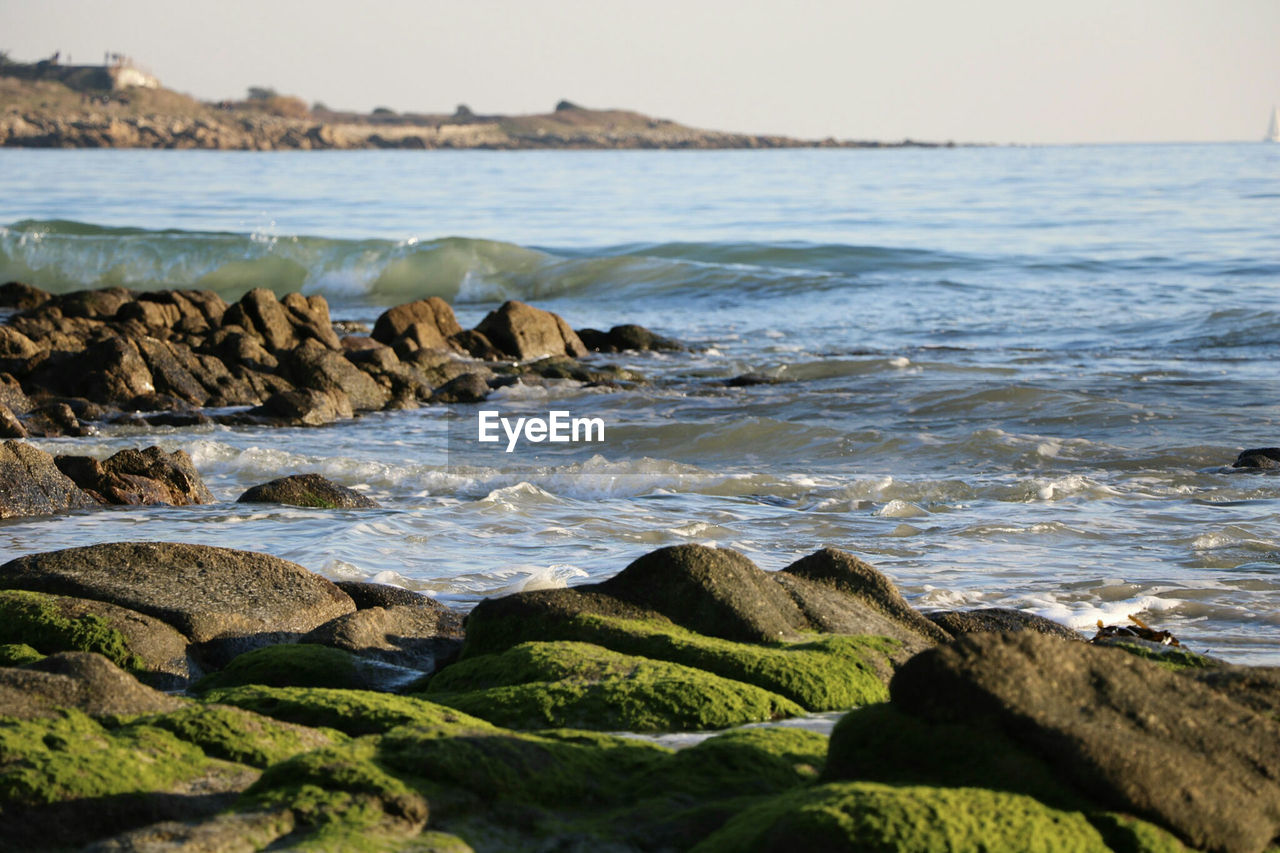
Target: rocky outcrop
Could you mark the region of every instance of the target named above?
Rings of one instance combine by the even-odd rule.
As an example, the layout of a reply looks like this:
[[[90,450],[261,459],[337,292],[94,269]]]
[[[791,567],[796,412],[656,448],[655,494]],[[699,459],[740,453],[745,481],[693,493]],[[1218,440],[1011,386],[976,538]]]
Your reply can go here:
[[[182,450],[166,453],[158,447],[152,446],[142,450],[128,449],[120,451],[103,461],[81,456],[60,456],[55,458],[56,467],[99,503],[110,504],[149,505],[160,504],[177,506],[214,503],[214,498],[202,481],[189,455]]]
[[[273,503],[315,508],[370,508],[379,506],[377,502],[354,490],[335,483],[317,474],[304,474],[284,477],[247,489],[237,500],[241,503]]]
[[[350,599],[327,580],[295,564],[268,555],[207,546],[165,543],[107,543],[25,556],[0,566],[0,588],[21,589],[105,601],[166,621],[197,645],[196,652],[206,661],[225,660],[238,652],[302,635],[335,617],[355,610]]]
[[[0,715],[22,719],[56,716],[58,709],[73,708],[92,715],[133,714],[174,710],[183,706],[183,700],[147,687],[100,655],[82,652],[66,652],[49,656],[22,669],[0,668]]]
[[[572,328],[558,315],[536,308],[515,300],[510,300],[484,318],[475,328],[495,347],[508,356],[522,361],[560,355],[579,357],[587,354],[587,349]]]

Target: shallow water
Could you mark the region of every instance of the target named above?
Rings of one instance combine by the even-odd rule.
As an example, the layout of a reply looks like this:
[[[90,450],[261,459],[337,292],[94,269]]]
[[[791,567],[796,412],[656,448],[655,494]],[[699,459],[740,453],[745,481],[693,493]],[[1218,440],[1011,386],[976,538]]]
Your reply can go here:
[[[38,442],[49,450],[100,455],[145,442],[188,451],[222,503],[206,507],[105,511],[0,525],[0,557],[118,538],[170,539],[268,550],[331,576],[389,579],[464,605],[495,592],[602,578],[658,546],[693,541],[737,548],[772,570],[826,543],[859,553],[888,573],[920,607],[1018,606],[1082,627],[1135,614],[1201,650],[1245,661],[1280,663],[1280,478],[1226,469],[1242,447],[1278,444],[1273,353],[1280,342],[1280,145],[1192,145],[883,151],[254,153],[0,150],[0,275],[55,289],[97,285],[218,287],[230,299],[255,283],[327,295],[338,318],[371,321],[385,306],[430,293],[450,297],[466,326],[507,296],[531,300],[584,327],[636,321],[695,346],[694,353],[600,357],[644,373],[653,383],[627,392],[563,385],[500,391],[497,407],[528,412],[559,408],[606,421],[606,441],[562,459],[459,454],[456,438],[474,423],[474,406],[450,427],[442,408],[379,414],[321,430],[167,429]],[[312,470],[376,496],[384,510],[326,511],[229,504],[249,484]],[[730,389],[721,380],[752,371],[777,382]]]

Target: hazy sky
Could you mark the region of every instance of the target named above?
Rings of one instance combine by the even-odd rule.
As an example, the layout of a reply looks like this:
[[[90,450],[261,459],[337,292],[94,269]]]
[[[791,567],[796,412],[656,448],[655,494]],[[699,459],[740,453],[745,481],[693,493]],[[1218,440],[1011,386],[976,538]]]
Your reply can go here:
[[[1016,142],[1260,139],[1273,105],[1280,103],[1280,0],[926,0],[753,2],[749,0],[509,0],[364,0],[176,2],[172,0],[0,0],[0,47],[18,59],[37,59],[58,50],[76,61],[99,61],[106,49],[131,55],[169,86],[205,99],[240,97],[250,85],[265,85],[335,107],[369,109],[380,104],[402,111],[449,112],[461,102],[478,112],[546,112],[561,98],[596,107],[624,107],[706,128],[818,137]]]

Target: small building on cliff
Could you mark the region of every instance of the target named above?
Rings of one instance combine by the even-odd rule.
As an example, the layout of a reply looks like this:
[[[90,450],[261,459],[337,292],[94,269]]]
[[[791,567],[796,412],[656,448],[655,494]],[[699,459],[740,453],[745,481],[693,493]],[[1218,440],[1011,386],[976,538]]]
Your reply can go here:
[[[132,59],[122,54],[108,52],[104,57],[104,63],[100,65],[83,65],[61,64],[60,53],[34,63],[13,62],[6,59],[0,60],[0,76],[31,80],[56,80],[77,91],[96,93],[108,93],[136,87],[147,88],[159,88],[160,84],[155,76],[135,64]]]

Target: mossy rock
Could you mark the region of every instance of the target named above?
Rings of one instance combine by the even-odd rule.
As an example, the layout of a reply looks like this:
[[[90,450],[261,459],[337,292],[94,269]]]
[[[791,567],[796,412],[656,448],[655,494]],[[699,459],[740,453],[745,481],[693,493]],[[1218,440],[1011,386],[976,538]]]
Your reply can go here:
[[[828,738],[818,733],[797,728],[776,726],[745,728],[722,733],[686,749],[679,750],[658,770],[638,782],[634,790],[638,796],[669,796],[675,794],[687,794],[699,799],[778,794],[815,781],[822,769],[828,747]]]
[[[238,707],[280,720],[304,726],[331,728],[352,736],[381,733],[400,725],[414,725],[420,728],[436,730],[444,734],[496,730],[489,722],[424,699],[370,691],[315,688],[279,688],[252,685],[212,690],[204,697],[207,701]]]
[[[1136,657],[1151,661],[1171,671],[1199,670],[1221,666],[1223,662],[1191,651],[1180,646],[1164,645],[1154,642],[1131,639],[1114,639],[1101,644],[1122,650]]]
[[[402,780],[383,769],[375,759],[378,748],[377,738],[362,738],[345,744],[311,751],[273,765],[246,791],[241,801],[241,807],[260,810],[289,809],[300,826],[312,830],[309,846],[324,849],[367,849],[364,838],[370,831],[380,834],[407,837],[419,831],[426,822],[428,811],[427,801]]]
[[[83,651],[101,654],[123,669],[138,670],[143,668],[143,662],[130,649],[127,639],[105,619],[95,614],[68,616],[59,605],[59,597],[42,593],[17,590],[0,590],[0,642],[8,644],[26,644],[44,655],[65,651]]]
[[[592,644],[564,641],[524,643],[499,654],[471,658],[446,668],[428,683],[426,696],[436,702],[454,707],[502,726],[519,729],[568,728],[646,732],[718,729],[747,723],[773,720],[802,714],[804,709],[786,698],[751,685],[678,664],[622,654]]]
[[[1089,814],[1088,818],[1114,853],[1193,853],[1191,849],[1166,830],[1132,816],[1107,812]]]
[[[161,729],[144,725],[131,725],[111,730],[77,710],[64,710],[54,717],[31,720],[0,719],[0,805],[34,806],[75,799],[139,792],[163,791],[205,772],[211,764],[200,748]]]
[[[13,667],[21,666],[41,660],[46,656],[28,644],[22,643],[2,643],[0,647],[0,666]]]
[[[737,642],[705,636],[667,622],[582,613],[565,618],[529,618],[510,625],[496,626],[486,623],[486,631],[468,633],[462,659],[506,649],[517,642],[539,640],[572,640],[596,644],[617,652],[692,666],[734,680],[752,684],[791,699],[809,711],[838,710],[887,700],[887,680],[892,671],[890,657],[901,644],[885,637],[834,635],[818,635],[811,642],[763,644]]]
[[[871,851],[980,850],[994,853],[1110,853],[1102,837],[1082,814],[1055,810],[1028,796],[970,788],[898,787],[863,781],[827,784],[782,795],[739,814],[692,849],[698,853],[759,851]]]
[[[304,752],[345,741],[347,736],[335,731],[312,728],[286,723],[242,709],[223,705],[208,704],[191,706],[171,713],[140,717],[130,722],[169,731],[182,740],[200,747],[206,755],[260,768],[264,768]]]
[[[398,681],[403,683],[405,670],[382,663],[361,658],[346,651],[318,644],[299,643],[268,646],[238,655],[221,670],[204,677],[189,689],[198,695],[214,689],[251,684],[279,687],[313,687],[359,689],[373,689],[392,686]]]

